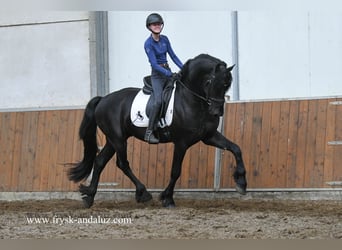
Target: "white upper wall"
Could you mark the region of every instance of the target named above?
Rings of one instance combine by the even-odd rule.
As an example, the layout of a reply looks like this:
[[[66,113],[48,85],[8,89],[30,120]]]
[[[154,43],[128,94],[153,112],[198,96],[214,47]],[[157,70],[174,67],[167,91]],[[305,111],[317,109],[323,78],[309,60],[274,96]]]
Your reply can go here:
[[[342,65],[342,17],[339,13],[277,12],[267,12],[258,11],[254,12],[238,12],[239,40],[240,91],[240,100],[253,99],[312,97],[331,96],[342,95],[341,73]]]
[[[58,107],[80,105],[85,105],[90,98],[89,41],[89,25],[87,12],[39,12],[29,13],[13,12],[0,15],[0,77],[1,75],[0,86],[3,95],[0,99],[0,109],[13,109],[49,107]]]
[[[89,15],[87,11],[80,12],[74,11],[27,11],[19,10],[17,11],[1,12],[0,19],[0,24],[3,25],[29,24],[48,22],[70,21],[74,21],[88,19]]]

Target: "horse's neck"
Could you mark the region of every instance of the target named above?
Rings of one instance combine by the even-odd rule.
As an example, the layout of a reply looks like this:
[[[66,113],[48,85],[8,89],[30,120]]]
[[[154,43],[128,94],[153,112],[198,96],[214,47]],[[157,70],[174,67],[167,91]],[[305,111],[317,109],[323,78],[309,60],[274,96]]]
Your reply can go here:
[[[192,109],[192,114],[197,115],[200,113],[206,112],[205,106],[208,105],[206,104],[204,99],[201,99],[201,94],[197,92],[194,92],[197,90],[193,90],[193,87],[183,84],[181,87],[180,85],[177,95],[179,95],[181,104],[180,108],[182,109],[186,106]]]
[[[195,95],[204,96],[204,92],[200,90],[202,89],[200,88],[201,84],[201,78],[198,77],[198,79],[190,80],[192,79],[185,79],[183,82],[183,83],[189,92],[192,92],[192,94],[195,93]]]

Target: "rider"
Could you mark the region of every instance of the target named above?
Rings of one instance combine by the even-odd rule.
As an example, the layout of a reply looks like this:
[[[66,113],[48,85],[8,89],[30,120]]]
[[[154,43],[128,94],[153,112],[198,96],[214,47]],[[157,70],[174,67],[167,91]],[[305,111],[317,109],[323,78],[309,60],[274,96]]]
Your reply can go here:
[[[145,134],[144,140],[150,143],[159,143],[159,139],[153,134],[156,129],[158,121],[158,117],[162,103],[162,93],[165,86],[167,82],[172,75],[172,73],[167,61],[167,52],[174,63],[181,69],[183,64],[179,59],[174,52],[172,48],[169,40],[167,36],[160,34],[164,26],[164,22],[161,16],[157,13],[152,13],[147,17],[146,21],[146,25],[147,29],[151,31],[151,35],[149,37],[145,42],[144,47],[146,53],[152,69],[151,78],[152,86],[153,90],[154,100],[151,112],[149,116],[149,124]]]

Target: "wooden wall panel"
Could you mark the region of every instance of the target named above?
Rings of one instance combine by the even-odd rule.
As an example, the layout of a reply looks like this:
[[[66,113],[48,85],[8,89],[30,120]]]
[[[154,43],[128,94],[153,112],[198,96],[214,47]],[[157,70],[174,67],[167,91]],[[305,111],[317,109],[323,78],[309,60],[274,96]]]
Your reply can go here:
[[[80,119],[75,119],[75,117],[81,118],[83,114],[83,110],[66,110],[64,111],[44,111],[22,112],[7,112],[0,113],[1,127],[0,148],[0,152],[1,166],[2,177],[5,181],[0,183],[0,191],[58,191],[73,190],[77,186],[67,181],[64,163],[73,162],[75,158],[79,158],[80,152],[77,148],[82,147],[77,137],[74,137],[76,121],[79,125]]]
[[[231,103],[226,105],[226,112],[224,133],[241,147],[246,165],[249,188],[315,188],[328,187],[327,182],[342,180],[342,172],[338,166],[342,153],[342,145],[328,145],[328,141],[342,141],[342,135],[342,106],[330,103],[342,100],[337,98],[309,100],[299,100],[268,102],[240,103]],[[223,165],[221,188],[229,188],[235,186],[232,182],[225,179],[224,167]],[[231,155],[225,153],[222,161],[224,165],[235,166],[235,162]],[[240,114],[233,117],[234,110]],[[240,124],[241,129],[236,128],[236,124]],[[235,120],[235,125],[231,124]]]
[[[333,153],[333,179],[337,181],[342,181],[342,169],[341,165],[342,159],[342,153],[341,149],[342,145],[338,145],[340,146],[330,146],[331,149],[332,147]],[[335,137],[334,135],[336,141],[342,141],[342,105],[335,106],[336,110],[336,114],[340,114],[335,116],[335,121]],[[338,100],[341,101],[342,101],[342,100]]]
[[[0,139],[1,143],[0,150],[0,167],[1,171],[0,178],[0,190],[7,190],[11,188],[14,177],[12,175],[13,161],[14,161],[13,157],[13,153],[15,145],[16,131],[15,127],[16,121],[16,113],[7,113],[0,116]]]
[[[295,100],[230,103],[226,104],[223,120],[225,136],[241,147],[246,166],[249,188],[315,188],[330,187],[327,182],[342,181],[342,170],[339,166],[342,159],[342,146],[327,144],[332,141],[342,141],[342,105],[333,105],[342,98],[331,98],[316,100]],[[67,180],[65,164],[80,161],[83,153],[83,146],[78,137],[78,131],[83,115],[83,110],[53,110],[49,111],[13,112],[0,112],[0,191],[66,191],[77,190],[77,185]],[[170,178],[173,150],[173,144],[149,145],[136,139],[130,138],[127,145],[129,161],[134,172],[148,188],[165,188]],[[215,148],[199,143],[190,148],[185,156],[181,177],[177,183],[177,188],[214,188]],[[116,166],[116,155],[107,165],[100,179],[101,183],[117,183],[116,189],[134,188],[133,184]],[[221,151],[221,189],[234,187],[233,174],[235,161],[231,153]],[[106,138],[99,130],[98,135],[99,147],[103,146]]]
[[[287,151],[288,151],[287,155],[286,170],[286,185],[289,186],[296,186],[298,181],[299,183],[301,178],[302,180],[302,175],[301,173],[296,167],[297,154],[296,154],[298,142],[297,138],[298,138],[299,111],[299,110],[299,102],[295,101],[297,102],[290,102],[289,113],[289,125],[288,132],[289,130],[288,136],[289,140],[288,141]],[[274,145],[276,145],[277,141],[272,138],[269,140],[273,141]],[[272,159],[276,159],[276,154],[274,154]]]

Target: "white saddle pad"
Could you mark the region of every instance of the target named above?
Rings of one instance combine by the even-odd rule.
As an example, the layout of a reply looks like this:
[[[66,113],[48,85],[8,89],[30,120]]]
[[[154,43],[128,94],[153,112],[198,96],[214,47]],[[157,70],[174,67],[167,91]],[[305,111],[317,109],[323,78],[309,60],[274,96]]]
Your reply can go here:
[[[131,120],[134,125],[138,127],[148,127],[149,120],[146,114],[146,106],[149,99],[150,95],[145,95],[141,89],[137,94],[133,101],[131,109]],[[173,116],[174,100],[174,95],[176,87],[177,86],[175,86],[172,92],[172,93],[165,117],[165,119],[164,119],[158,123],[159,127],[171,126]]]

